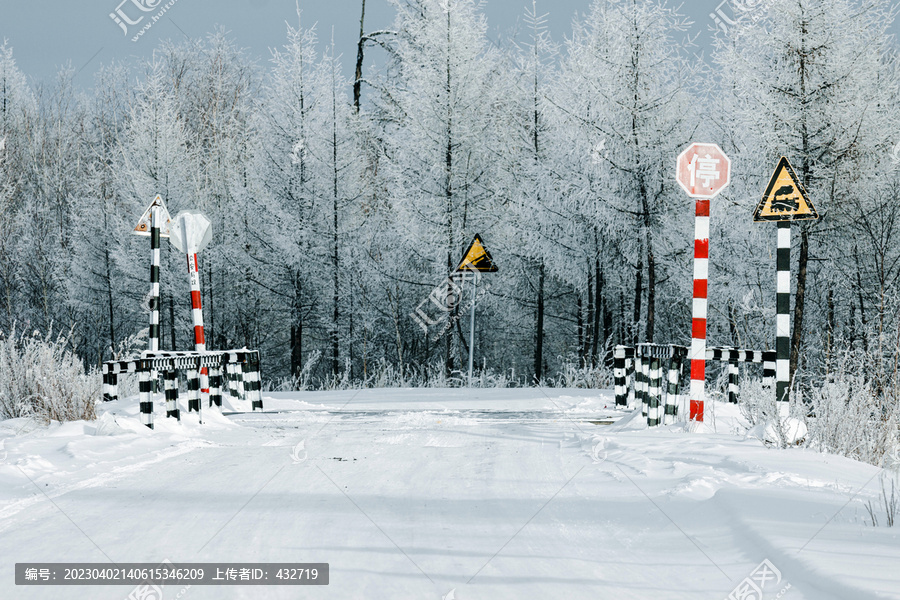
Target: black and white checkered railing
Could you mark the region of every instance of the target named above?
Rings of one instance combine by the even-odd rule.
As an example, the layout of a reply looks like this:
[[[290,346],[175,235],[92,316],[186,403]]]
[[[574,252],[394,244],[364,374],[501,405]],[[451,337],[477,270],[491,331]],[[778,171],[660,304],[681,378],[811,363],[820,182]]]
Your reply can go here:
[[[640,404],[649,426],[674,423],[683,399],[680,392],[683,367],[689,363],[687,347],[674,345],[638,344],[636,348],[619,345],[614,348],[614,374],[616,406],[629,406],[629,391],[633,379],[634,401]],[[774,384],[775,374],[775,352],[716,347],[707,347],[706,352],[706,361],[728,362],[728,394],[730,403],[738,403],[739,363],[763,363],[763,383],[770,386]],[[666,386],[662,385],[665,371]]]
[[[248,350],[232,350],[211,352],[143,352],[141,358],[117,361],[108,361],[103,364],[103,401],[118,400],[118,375],[129,373],[137,374],[139,378],[139,394],[141,422],[153,429],[152,377],[155,372],[163,373],[167,417],[181,418],[178,406],[178,372],[185,372],[187,379],[188,401],[188,412],[201,412],[200,369],[208,368],[210,380],[209,406],[222,406],[222,387],[227,378],[229,394],[233,397],[251,401],[252,410],[263,410],[261,391],[259,352]]]
[[[642,414],[647,418],[649,426],[673,423],[681,400],[679,392],[679,385],[682,367],[687,357],[687,347],[673,345],[639,344],[636,349],[624,346],[616,346],[614,350],[614,369],[616,406],[627,406],[632,377],[634,382],[634,400],[641,403]],[[662,386],[665,378],[667,385]]]

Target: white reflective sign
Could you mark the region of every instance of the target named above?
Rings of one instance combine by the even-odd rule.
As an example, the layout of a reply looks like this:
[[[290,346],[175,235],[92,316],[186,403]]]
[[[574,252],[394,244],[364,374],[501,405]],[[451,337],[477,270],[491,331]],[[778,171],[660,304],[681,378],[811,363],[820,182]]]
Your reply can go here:
[[[187,254],[194,254],[205,248],[211,240],[211,224],[208,218],[196,210],[186,210],[178,213],[170,228],[170,242],[180,251]]]

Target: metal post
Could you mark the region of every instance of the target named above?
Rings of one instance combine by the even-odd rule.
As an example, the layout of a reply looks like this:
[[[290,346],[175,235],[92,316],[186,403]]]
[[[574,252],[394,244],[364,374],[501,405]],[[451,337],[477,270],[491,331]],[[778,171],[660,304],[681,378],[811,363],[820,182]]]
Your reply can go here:
[[[647,420],[648,426],[652,427],[660,425],[661,421],[660,412],[661,386],[661,365],[659,357],[655,355],[648,360],[649,366],[648,389],[648,411]]]
[[[200,378],[196,367],[192,366],[188,368],[187,379],[188,407],[188,413],[197,411],[200,423],[202,423],[201,399],[200,394]]]
[[[782,417],[788,416],[789,410],[790,378],[790,297],[791,293],[790,274],[791,221],[777,221],[777,244],[776,267],[777,271],[776,304],[776,403],[778,415]]]
[[[150,324],[148,350],[154,352],[159,350],[159,338],[160,334],[159,327],[160,261],[160,240],[159,217],[159,206],[153,205],[150,210],[151,216],[151,229],[150,233],[151,251],[150,281],[151,287],[149,300]]]
[[[694,254],[692,325],[692,340],[690,353],[691,371],[690,400],[689,420],[702,422],[704,417],[707,310],[708,265],[709,251],[709,219],[710,199],[696,199]]]
[[[154,428],[153,419],[153,409],[149,368],[144,368],[144,365],[140,365],[139,380],[139,402],[141,423],[152,429]]]
[[[626,406],[628,397],[628,388],[626,376],[626,366],[627,348],[623,345],[617,345],[614,350],[614,370],[615,396],[616,406]]]
[[[205,352],[206,348],[202,308],[198,260],[197,253],[188,253],[187,258],[191,292],[192,314],[194,328],[195,348],[197,352]],[[204,367],[200,370],[201,388],[201,392],[209,396],[209,390],[208,369]],[[187,239],[187,230],[186,223],[182,221],[183,232],[184,238]]]
[[[160,323],[159,305],[160,287],[160,228],[159,218],[160,212],[159,207],[155,202],[150,208],[150,231],[151,253],[150,281],[151,285],[149,300],[150,321],[148,347],[149,352],[159,351]],[[151,393],[156,392],[158,381],[158,375],[155,369],[150,372]]]
[[[475,319],[475,309],[476,293],[477,273],[473,271],[472,302],[470,322],[470,337],[469,350],[468,373],[469,388],[472,386],[473,370]]]
[[[222,370],[220,366],[216,366],[209,369],[210,392],[209,399],[209,406],[222,406],[222,392],[221,390],[223,377],[222,376]]]
[[[733,404],[738,404],[739,379],[739,370],[738,359],[733,356],[736,351],[732,351],[732,355],[728,363],[728,401]]]
[[[664,424],[668,425],[675,422],[679,400],[678,396],[679,392],[678,386],[679,386],[681,359],[676,348],[672,347],[668,361],[667,385],[667,389],[664,414]]]
[[[776,353],[773,351],[762,351],[763,373],[763,386],[772,387],[774,386],[776,370]]]
[[[177,404],[178,398],[178,389],[177,372],[173,367],[164,372],[164,382],[165,396],[167,408],[167,418],[173,417],[180,421],[180,411]]]

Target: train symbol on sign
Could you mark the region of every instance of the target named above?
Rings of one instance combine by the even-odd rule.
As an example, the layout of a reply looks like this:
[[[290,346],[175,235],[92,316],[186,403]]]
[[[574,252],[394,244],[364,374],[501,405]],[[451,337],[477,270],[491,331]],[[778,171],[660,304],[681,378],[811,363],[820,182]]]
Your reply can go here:
[[[770,210],[774,213],[782,213],[784,212],[793,213],[799,210],[800,206],[800,195],[794,187],[790,185],[784,185],[775,191],[773,200],[770,206]]]
[[[820,217],[786,157],[781,157],[777,166],[753,215],[753,220],[757,222],[772,221],[815,220]]]

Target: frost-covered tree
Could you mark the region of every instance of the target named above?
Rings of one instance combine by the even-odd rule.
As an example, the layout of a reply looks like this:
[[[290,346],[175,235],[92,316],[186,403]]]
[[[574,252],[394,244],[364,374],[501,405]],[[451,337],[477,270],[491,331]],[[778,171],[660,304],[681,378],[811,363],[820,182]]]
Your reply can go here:
[[[808,318],[808,301],[818,306],[814,312],[828,317],[815,324],[833,338],[836,319],[847,323],[856,309],[863,323],[874,309],[862,288],[860,230],[854,229],[891,190],[882,184],[890,151],[890,133],[896,129],[897,76],[888,30],[893,14],[889,3],[878,0],[841,0],[825,3],[802,0],[777,0],[770,4],[767,16],[754,25],[735,28],[719,39],[714,57],[721,72],[723,90],[727,93],[728,120],[721,123],[724,130],[731,133],[744,176],[737,182],[738,204],[747,215],[752,211],[779,156],[788,156],[822,217],[819,221],[794,224],[800,241],[796,257],[791,358],[791,375],[798,369]],[[774,231],[768,231],[753,253],[762,257],[774,244]]]
[[[164,61],[158,60],[148,65],[146,77],[132,104],[125,129],[120,136],[119,155],[115,170],[118,211],[108,216],[117,232],[115,259],[128,285],[124,294],[129,304],[129,322],[133,331],[145,328],[147,310],[142,307],[144,298],[149,291],[149,244],[147,238],[133,235],[132,231],[138,219],[157,194],[161,196],[173,219],[179,210],[194,208],[201,184],[198,177],[198,160],[183,118],[179,113]],[[181,349],[193,346],[189,314],[184,308],[190,307],[185,259],[164,239],[161,248],[161,336],[171,344],[174,337]],[[201,255],[201,265],[206,255]]]
[[[132,92],[128,79],[128,70],[120,65],[114,64],[100,69],[96,75],[93,95],[85,101],[86,113],[79,136],[83,173],[74,196],[75,209],[72,213],[72,247],[68,291],[69,303],[79,324],[81,350],[93,363],[108,356],[108,349],[117,347],[121,338],[132,334],[126,315],[132,311],[123,300],[128,294],[127,278],[122,272],[117,256],[131,221],[136,221],[133,202],[122,202],[118,170],[122,165],[121,143],[132,103]]]
[[[29,172],[27,168],[31,142],[29,135],[35,119],[36,101],[13,57],[13,49],[4,42],[0,47],[0,329],[8,331],[17,317],[21,316],[20,308],[21,302],[19,279],[21,263],[15,249],[18,238],[14,227],[23,202],[26,179]]]
[[[657,306],[661,281],[684,276],[683,260],[690,242],[686,217],[692,212],[672,179],[672,162],[704,117],[696,107],[694,89],[700,79],[698,65],[687,58],[685,36],[687,20],[666,6],[647,0],[618,1],[596,0],[584,20],[575,22],[573,36],[568,42],[554,101],[564,118],[559,131],[574,138],[561,184],[568,189],[557,212],[573,216],[584,232],[572,229],[580,256],[571,258],[596,273],[594,286],[600,286],[599,258],[617,255],[634,271],[632,299],[633,315],[626,327],[632,340],[654,341],[659,317]],[[688,325],[689,304],[668,302],[670,296],[677,297],[674,290],[664,297],[666,338],[672,339]],[[595,247],[581,249],[584,243]]]
[[[38,329],[49,331],[52,326],[67,328],[73,324],[73,317],[69,309],[66,283],[70,276],[68,254],[71,250],[73,232],[71,227],[72,199],[81,176],[77,134],[83,119],[83,112],[72,86],[73,68],[64,66],[58,73],[52,85],[40,86],[36,94],[38,111],[29,125],[26,159],[28,163],[22,179],[22,202],[16,213],[14,224],[17,234],[15,251],[21,257],[18,272],[18,284],[23,305],[20,313],[25,320]]]
[[[363,215],[360,206],[362,176],[366,163],[362,150],[357,114],[346,93],[348,83],[342,76],[333,43],[321,56],[317,51],[315,31],[288,27],[288,44],[273,53],[273,73],[260,128],[267,143],[257,147],[257,168],[265,200],[260,205],[264,213],[253,257],[260,267],[254,277],[272,290],[283,313],[278,319],[289,333],[290,374],[297,377],[303,365],[304,334],[311,334],[319,347],[328,347],[330,373],[337,374],[345,358],[352,361],[354,342],[352,298],[355,289],[349,283],[357,269],[353,239]]]
[[[390,272],[410,274],[408,278],[422,283],[416,293],[423,296],[454,269],[460,253],[475,232],[488,230],[497,219],[495,195],[491,184],[493,159],[486,143],[494,134],[492,110],[501,91],[495,84],[498,61],[485,38],[486,20],[473,0],[414,0],[396,4],[398,14],[395,26],[397,33],[390,82],[382,82],[380,104],[388,162],[384,166],[398,247],[391,254]],[[444,369],[451,372],[458,356],[465,352],[466,341],[457,322],[456,335],[444,336]],[[417,301],[415,294],[397,312],[408,313]],[[403,321],[412,336],[416,326],[408,318]]]

